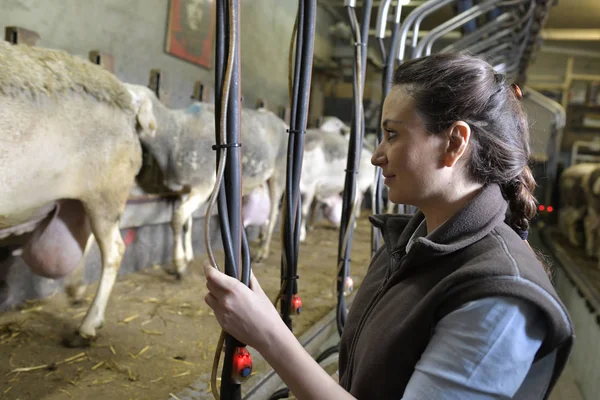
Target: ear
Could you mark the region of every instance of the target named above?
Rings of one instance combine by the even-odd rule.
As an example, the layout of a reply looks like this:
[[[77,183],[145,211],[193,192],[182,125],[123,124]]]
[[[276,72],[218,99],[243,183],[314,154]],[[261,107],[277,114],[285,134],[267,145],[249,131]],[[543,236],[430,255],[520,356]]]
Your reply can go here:
[[[137,121],[142,133],[146,133],[153,137],[156,133],[157,124],[153,112],[153,107],[151,99],[143,94],[135,90],[129,89],[132,99],[132,106],[136,115]]]
[[[446,147],[444,153],[444,166],[451,167],[455,165],[465,152],[469,143],[471,134],[470,126],[465,121],[457,121],[451,126],[447,132],[447,138]]]

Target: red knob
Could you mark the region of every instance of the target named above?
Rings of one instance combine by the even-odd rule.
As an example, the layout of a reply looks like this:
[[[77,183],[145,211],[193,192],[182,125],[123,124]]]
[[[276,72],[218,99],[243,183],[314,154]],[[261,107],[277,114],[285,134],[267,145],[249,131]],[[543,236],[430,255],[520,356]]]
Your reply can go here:
[[[240,384],[246,379],[250,376],[252,369],[252,361],[250,353],[246,349],[245,347],[237,347],[234,352],[233,358],[232,379],[236,384]]]
[[[294,314],[298,314],[301,312],[302,306],[302,301],[300,297],[296,294],[292,296],[292,298],[290,306],[290,313]]]

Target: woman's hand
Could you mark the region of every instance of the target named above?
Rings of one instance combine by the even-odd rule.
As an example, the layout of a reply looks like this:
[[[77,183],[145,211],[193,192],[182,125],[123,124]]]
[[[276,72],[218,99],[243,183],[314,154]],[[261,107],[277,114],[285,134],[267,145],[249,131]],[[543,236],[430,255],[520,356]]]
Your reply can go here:
[[[204,266],[209,291],[204,300],[213,309],[219,323],[224,330],[238,340],[258,350],[288,386],[298,399],[322,400],[337,399],[355,399],[334,381],[305,350],[285,324],[272,304],[261,288],[253,274],[251,274],[250,288],[236,279],[220,272],[206,262]]]
[[[268,348],[273,339],[282,328],[287,329],[275,308],[260,286],[252,272],[249,288],[238,280],[217,270],[207,262],[204,267],[209,292],[205,297],[206,302],[214,312],[218,322],[224,330],[241,342],[255,348],[261,353]]]

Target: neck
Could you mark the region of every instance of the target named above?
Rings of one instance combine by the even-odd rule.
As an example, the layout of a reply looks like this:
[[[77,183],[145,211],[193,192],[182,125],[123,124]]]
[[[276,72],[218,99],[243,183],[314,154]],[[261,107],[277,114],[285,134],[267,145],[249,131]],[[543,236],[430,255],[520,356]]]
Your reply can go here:
[[[457,185],[454,190],[450,190],[449,193],[445,193],[430,200],[424,204],[419,208],[425,217],[428,234],[437,228],[468,204],[480,191],[484,187],[480,184],[479,183],[467,184]]]

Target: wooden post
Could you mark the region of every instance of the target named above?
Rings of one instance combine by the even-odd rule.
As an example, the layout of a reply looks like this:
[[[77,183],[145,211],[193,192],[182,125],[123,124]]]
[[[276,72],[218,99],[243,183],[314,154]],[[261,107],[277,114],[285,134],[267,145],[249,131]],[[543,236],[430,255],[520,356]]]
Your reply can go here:
[[[278,109],[277,115],[281,118],[289,125],[290,123],[291,111],[289,107],[284,106],[280,106]]]
[[[161,95],[161,87],[163,79],[163,75],[161,70],[159,69],[152,69],[150,72],[150,76],[149,83],[148,87],[155,93],[158,99],[162,102]]]
[[[256,109],[265,108],[265,109],[268,108],[266,100],[259,98],[256,102]]]
[[[210,86],[205,85],[202,81],[196,81],[194,85],[194,91],[192,96],[190,97],[196,101],[210,103],[211,101],[211,93]]]
[[[23,28],[14,26],[9,26],[5,28],[5,40],[13,44],[23,44],[31,46],[36,46],[40,38],[40,36],[37,32]]]
[[[93,50],[89,52],[89,60],[93,63],[101,66],[105,69],[113,73],[114,73],[114,58],[112,54],[103,52],[97,50]]]

